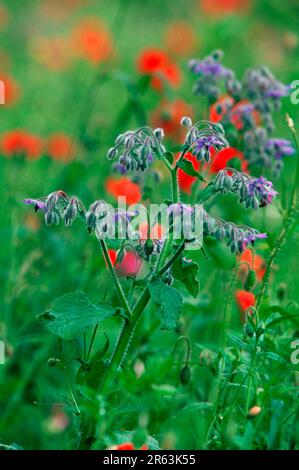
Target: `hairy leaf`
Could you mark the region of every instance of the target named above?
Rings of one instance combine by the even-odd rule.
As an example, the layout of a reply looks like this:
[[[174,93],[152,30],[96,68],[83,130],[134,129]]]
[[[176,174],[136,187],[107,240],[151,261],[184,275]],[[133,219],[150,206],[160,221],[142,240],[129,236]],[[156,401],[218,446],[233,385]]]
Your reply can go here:
[[[56,299],[53,303],[50,311],[40,314],[38,317],[42,325],[52,333],[57,335],[65,340],[71,340],[79,336],[86,329],[95,325],[102,320],[113,315],[115,308],[108,303],[102,302],[96,305],[90,302],[89,300],[83,292],[73,292],[64,295]]]
[[[156,306],[161,317],[162,323],[161,329],[173,329],[176,327],[178,319],[182,312],[182,298],[180,293],[175,289],[169,286],[165,285],[163,281],[159,278],[154,278],[151,282],[149,286],[150,294],[153,301]]]
[[[182,282],[186,287],[188,291],[194,298],[197,297],[199,290],[199,282],[197,278],[199,266],[195,261],[189,260],[184,258],[177,259],[172,268],[172,273],[174,278]]]
[[[179,161],[177,165],[180,168],[186,173],[191,176],[196,177],[201,181],[204,182],[205,180],[199,172],[195,170],[193,166],[191,161],[182,159],[184,160]]]

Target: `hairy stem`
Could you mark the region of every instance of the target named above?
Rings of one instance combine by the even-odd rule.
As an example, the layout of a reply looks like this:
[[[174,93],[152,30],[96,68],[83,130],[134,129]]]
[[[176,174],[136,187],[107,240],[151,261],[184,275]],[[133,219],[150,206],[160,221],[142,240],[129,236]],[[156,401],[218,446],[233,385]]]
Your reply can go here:
[[[121,303],[121,305],[125,311],[128,317],[131,317],[132,313],[125,296],[122,288],[119,281],[109,255],[106,244],[104,240],[100,239],[99,241],[102,249],[103,255],[107,265],[113,281],[115,289],[117,293]]]

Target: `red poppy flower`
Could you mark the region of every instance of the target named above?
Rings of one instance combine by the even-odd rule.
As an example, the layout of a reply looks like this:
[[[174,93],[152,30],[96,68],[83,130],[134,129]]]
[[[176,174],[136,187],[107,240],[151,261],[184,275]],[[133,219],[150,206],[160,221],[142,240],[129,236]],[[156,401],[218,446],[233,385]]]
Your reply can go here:
[[[174,55],[178,55],[184,57],[188,57],[194,50],[196,46],[196,38],[193,29],[189,25],[189,24],[183,21],[175,21],[168,26],[164,36],[164,40],[167,50],[171,52]]]
[[[236,159],[240,161],[240,168],[243,172],[247,172],[248,167],[248,163],[244,158],[244,154],[233,147],[229,147],[221,150],[217,152],[212,148],[211,154],[212,160],[208,167],[210,172],[215,174],[227,167],[230,166],[229,164],[232,160]]]
[[[75,29],[73,35],[74,46],[79,56],[88,60],[92,63],[97,64],[108,59],[113,50],[113,42],[110,34],[101,19],[87,18],[80,23]]]
[[[222,121],[229,111],[230,117],[230,122],[235,126],[237,130],[242,130],[243,126],[242,113],[242,107],[250,104],[249,100],[242,100],[234,105],[234,99],[230,96],[224,96],[220,97],[210,108],[210,112],[209,119],[213,122],[217,123]],[[248,112],[250,112],[256,126],[260,125],[260,116],[256,109]]]
[[[3,135],[1,145],[3,153],[6,157],[19,156],[24,156],[30,159],[34,159],[39,158],[41,154],[43,149],[43,145],[42,141],[39,136],[34,135],[22,130],[15,130],[6,133]]]
[[[11,77],[5,74],[1,73],[0,74],[0,81],[2,81],[4,85],[3,94],[4,95],[0,97],[1,99],[2,104],[9,105],[14,105],[18,100],[20,96],[20,88],[16,81]]]
[[[74,157],[75,148],[73,143],[71,139],[66,134],[60,133],[55,133],[50,136],[47,143],[47,152],[49,156],[55,160],[66,162],[70,160]]]
[[[122,177],[118,179],[112,178],[108,178],[106,182],[106,191],[116,199],[121,196],[126,197],[126,203],[129,205],[138,203],[141,199],[141,191],[138,185],[130,180],[130,179],[126,177]]]
[[[215,16],[223,16],[235,13],[242,13],[247,12],[251,4],[251,0],[200,0],[200,6],[203,12],[208,15]]]
[[[126,443],[125,443],[118,445],[113,448],[113,450],[135,450],[135,447],[133,443],[129,442],[128,442]],[[144,445],[140,447],[140,450],[148,450],[148,446],[146,445]]]
[[[237,304],[241,312],[241,313],[245,313],[249,307],[256,305],[255,304],[255,295],[251,292],[245,290],[239,289],[238,291],[237,289],[235,296]]]
[[[184,100],[180,99],[175,99],[177,100],[169,101],[163,100],[160,104],[158,108],[152,113],[151,120],[153,127],[162,127],[168,137],[169,136],[176,137],[180,142],[185,135],[185,131],[180,123],[182,116],[189,116],[192,118],[193,113],[192,111],[192,107],[185,102]]]
[[[159,91],[163,90],[163,79],[167,81],[171,86],[176,87],[180,84],[181,79],[181,75],[177,65],[173,63],[165,52],[155,48],[151,48],[145,50],[141,52],[137,60],[137,67],[140,73],[148,74],[152,75],[152,84],[153,88]]]
[[[225,96],[227,95],[220,97],[210,108],[209,120],[216,123],[221,122],[226,113],[228,109],[230,109],[234,102],[234,99],[230,96]]]
[[[151,227],[151,228],[149,236],[152,240],[160,240],[163,238],[165,231],[163,227],[159,224],[158,223]],[[141,240],[146,240],[148,237],[148,223],[146,222],[141,222],[138,229],[141,235]]]
[[[116,270],[121,277],[133,277],[137,275],[140,270],[142,263],[141,258],[134,252],[129,251],[125,252],[123,259],[117,264],[117,253],[114,249],[109,249],[108,252],[110,259]]]
[[[135,447],[132,443],[128,442],[129,443],[124,443],[117,446],[115,450],[134,450],[135,448]]]
[[[192,187],[193,183],[197,180],[197,178],[189,175],[186,173],[180,168],[178,170],[178,181],[180,189],[184,192],[188,194],[191,194]],[[196,171],[199,171],[200,164],[194,155],[192,155],[189,151],[184,157],[184,159],[190,161]]]
[[[259,281],[263,281],[262,280],[265,274],[266,269],[266,265],[265,261],[262,257],[255,253],[253,254],[251,249],[246,249],[242,254],[240,257],[240,261],[242,262],[246,262],[249,264],[250,268],[254,270]],[[245,265],[244,268],[246,269]]]

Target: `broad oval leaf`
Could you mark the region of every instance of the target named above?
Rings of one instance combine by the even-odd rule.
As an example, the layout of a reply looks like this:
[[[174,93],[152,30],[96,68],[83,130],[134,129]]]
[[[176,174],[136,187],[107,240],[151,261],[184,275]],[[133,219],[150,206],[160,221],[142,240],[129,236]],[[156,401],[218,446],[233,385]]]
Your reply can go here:
[[[181,294],[175,289],[167,285],[159,278],[155,278],[150,282],[149,289],[151,298],[156,306],[161,317],[162,323],[161,328],[169,330],[169,329],[173,329],[177,326],[177,322],[182,312],[182,305],[183,303]]]
[[[38,319],[44,327],[52,333],[60,337],[65,340],[71,340],[77,337],[88,328],[94,326],[102,320],[113,315],[115,310],[113,306],[105,302],[102,302],[96,305],[91,302],[83,292],[72,292],[55,299],[49,311],[38,315]]]

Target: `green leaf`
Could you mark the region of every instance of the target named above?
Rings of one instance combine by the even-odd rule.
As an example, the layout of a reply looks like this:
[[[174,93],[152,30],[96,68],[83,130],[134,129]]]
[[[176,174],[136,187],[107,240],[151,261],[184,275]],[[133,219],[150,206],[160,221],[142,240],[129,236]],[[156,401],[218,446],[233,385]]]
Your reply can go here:
[[[142,75],[138,81],[137,80],[137,85],[139,93],[143,94],[148,90],[152,77],[151,75]]]
[[[168,151],[163,154],[163,155],[167,160],[170,164],[173,164],[174,159],[173,154],[172,152]]]
[[[197,297],[199,290],[199,282],[197,278],[198,274],[199,267],[197,263],[191,260],[184,258],[177,259],[172,268],[172,273],[174,278],[182,282],[186,287],[189,293],[195,298]]]
[[[37,317],[43,326],[52,333],[57,335],[65,340],[71,340],[79,336],[86,329],[95,325],[102,320],[113,315],[115,310],[113,306],[107,303],[103,302],[96,305],[91,303],[83,292],[72,292],[64,295],[55,300],[52,305],[49,311],[41,314]]]
[[[267,323],[266,326],[268,328],[278,325],[280,323],[288,320],[289,321],[295,321],[296,324],[299,324],[294,320],[298,320],[298,318],[299,314],[290,314],[285,316],[276,318]]]
[[[154,278],[151,282],[149,286],[150,294],[153,301],[157,308],[162,320],[162,329],[173,329],[176,327],[178,319],[182,312],[182,297],[180,293],[175,289],[169,286],[165,285],[163,281],[159,278]]]
[[[271,450],[280,448],[280,444],[282,431],[282,418],[284,406],[284,402],[281,400],[271,400],[271,415],[270,426],[268,434],[268,449]]]
[[[177,161],[179,162],[177,164],[179,168],[180,168],[186,173],[191,176],[196,177],[200,180],[200,181],[205,182],[205,179],[195,170],[191,161],[182,159],[184,160]]]
[[[199,196],[198,204],[199,203],[203,203],[212,196],[215,192],[215,186],[213,182],[211,182],[202,190]]]

